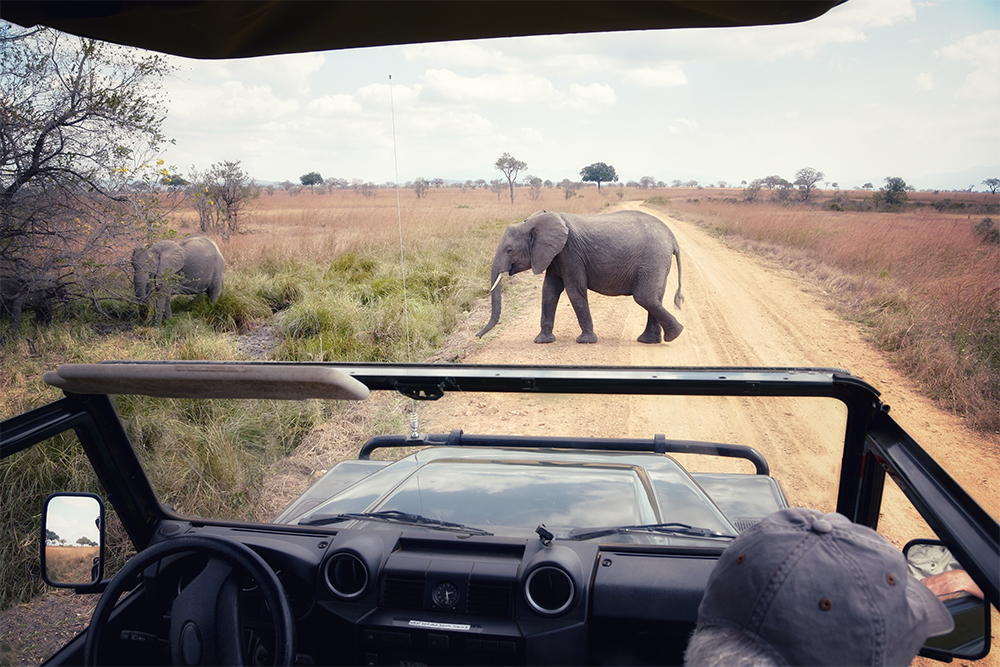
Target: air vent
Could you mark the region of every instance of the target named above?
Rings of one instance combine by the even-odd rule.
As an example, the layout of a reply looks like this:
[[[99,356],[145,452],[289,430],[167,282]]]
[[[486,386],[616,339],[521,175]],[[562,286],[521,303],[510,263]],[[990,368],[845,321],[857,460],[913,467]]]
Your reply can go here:
[[[530,607],[540,614],[551,616],[559,614],[568,609],[574,598],[575,588],[571,577],[562,569],[552,566],[543,566],[535,570],[529,575],[525,584],[525,597]]]
[[[738,517],[731,520],[732,523],[739,533],[741,533],[760,522],[760,517]]]
[[[401,609],[418,610],[423,609],[424,593],[424,576],[394,574],[390,573],[385,576],[383,585],[381,606]]]
[[[469,585],[467,608],[468,614],[502,617],[509,617],[511,613],[511,581],[482,581],[472,580]]]
[[[352,599],[361,595],[368,586],[369,574],[367,567],[359,557],[351,553],[337,553],[327,561],[325,568],[325,576],[327,585],[334,594],[344,599]]]

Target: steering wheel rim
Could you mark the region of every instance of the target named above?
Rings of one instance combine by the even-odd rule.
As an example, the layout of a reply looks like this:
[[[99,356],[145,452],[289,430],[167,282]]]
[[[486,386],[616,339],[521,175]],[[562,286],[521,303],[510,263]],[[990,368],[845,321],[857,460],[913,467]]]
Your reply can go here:
[[[243,544],[225,537],[200,535],[181,535],[157,544],[142,551],[129,561],[111,581],[94,611],[88,631],[85,646],[84,665],[97,666],[101,636],[105,632],[111,612],[128,583],[145,568],[166,557],[185,552],[206,553],[212,557],[244,569],[257,581],[271,613],[275,628],[275,665],[293,665],[295,652],[295,632],[294,619],[281,582],[263,558]],[[184,628],[174,628],[175,620],[171,615],[171,649],[190,624],[193,628],[188,635],[198,631],[197,625],[189,620]],[[180,661],[182,657],[172,650],[173,664],[200,664]],[[230,578],[223,572],[215,571],[206,576]],[[246,657],[240,649],[240,655],[245,663]]]

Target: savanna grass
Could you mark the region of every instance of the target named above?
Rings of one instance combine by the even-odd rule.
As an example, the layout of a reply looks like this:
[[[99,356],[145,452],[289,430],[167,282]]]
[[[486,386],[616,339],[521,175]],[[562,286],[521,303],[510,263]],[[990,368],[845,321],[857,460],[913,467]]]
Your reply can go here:
[[[935,207],[941,196],[927,194],[929,205],[908,208],[904,213],[836,212],[817,206],[780,206],[766,203],[746,204],[733,201],[673,198],[672,210],[741,246],[784,263],[811,278],[838,299],[846,316],[864,324],[872,343],[890,353],[893,362],[918,381],[925,392],[968,418],[968,423],[979,430],[1000,431],[1000,246],[984,242],[975,232],[976,219]],[[980,192],[968,204],[997,206],[995,199],[984,203]]]
[[[174,297],[172,318],[158,328],[150,326],[147,311],[127,299],[105,299],[98,311],[83,304],[74,305],[67,320],[40,327],[28,315],[18,330],[0,340],[0,417],[6,418],[62,397],[59,392],[40,381],[42,373],[64,363],[91,363],[111,359],[246,360],[239,336],[269,323],[281,337],[272,357],[281,360],[374,361],[420,361],[430,356],[478,298],[488,295],[489,263],[502,228],[540,208],[590,213],[607,205],[607,199],[591,187],[568,201],[554,188],[533,202],[519,190],[516,205],[487,191],[433,190],[418,200],[412,191],[395,192],[382,191],[372,200],[345,190],[330,194],[264,195],[243,233],[219,243],[226,261],[225,294],[213,305],[205,295]],[[291,453],[315,424],[350,413],[346,408],[321,401],[279,402],[248,406],[247,402],[181,400],[119,395],[115,405],[162,500],[184,514],[252,519],[264,477],[272,464]],[[0,546],[5,575],[0,590],[0,610],[39,593],[38,554],[39,517],[45,494],[57,490],[100,490],[75,436],[53,439],[0,462],[0,523],[11,538]],[[174,225],[179,234],[196,232],[191,211],[181,211]],[[127,552],[128,539],[118,530],[111,540],[120,558]],[[399,425],[387,415],[379,420]]]

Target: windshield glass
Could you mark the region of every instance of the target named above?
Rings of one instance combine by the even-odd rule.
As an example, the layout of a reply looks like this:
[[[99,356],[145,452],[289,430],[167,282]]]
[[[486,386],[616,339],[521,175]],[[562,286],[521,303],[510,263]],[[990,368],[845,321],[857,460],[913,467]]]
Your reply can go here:
[[[242,432],[215,444],[215,460],[197,456],[231,419],[240,424],[248,410],[277,420],[300,414],[308,405],[285,402],[196,401],[219,420],[175,443],[174,449],[138,447],[159,497],[185,514],[270,522],[292,505],[295,509],[279,521],[299,525],[340,514],[391,511],[480,528],[495,534],[531,537],[540,523],[559,538],[573,531],[674,522],[723,534],[736,534],[751,518],[765,516],[783,503],[834,511],[847,409],[838,400],[817,398],[703,397],[447,392],[439,401],[410,404],[394,393],[378,392],[358,405],[329,404],[342,418],[339,428],[301,434],[291,455],[281,453],[294,442],[293,434],[276,426],[272,433]],[[467,435],[565,437],[585,449],[588,437],[642,440],[652,450],[655,435],[662,434],[667,449],[697,442],[752,446],[769,464],[769,475],[758,475],[752,462],[747,459],[668,451],[667,455],[604,451],[478,449],[440,446],[418,452],[414,447],[376,449],[371,462],[350,462],[370,435],[359,426],[377,424],[376,431],[403,436],[408,430],[401,408],[414,408],[421,434],[447,434],[460,428]],[[191,488],[218,489],[252,483],[254,464],[260,469],[260,486],[252,492],[191,494]],[[599,541],[674,543],[679,539],[629,535],[601,535]],[[372,529],[398,528],[398,523],[368,523]],[[344,528],[348,521],[326,523],[329,530]],[[176,467],[178,458],[196,465]],[[148,431],[136,431],[134,438],[143,438]],[[179,485],[178,471],[188,482]],[[201,495],[201,506],[190,504]]]

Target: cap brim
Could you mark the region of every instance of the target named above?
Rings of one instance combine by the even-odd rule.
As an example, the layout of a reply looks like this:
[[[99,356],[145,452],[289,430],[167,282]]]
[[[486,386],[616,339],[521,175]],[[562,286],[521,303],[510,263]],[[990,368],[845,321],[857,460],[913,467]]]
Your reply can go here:
[[[911,575],[908,575],[907,588],[907,596],[912,606],[923,608],[926,614],[928,622],[927,637],[935,637],[949,634],[955,629],[954,619],[943,602],[922,582]]]

